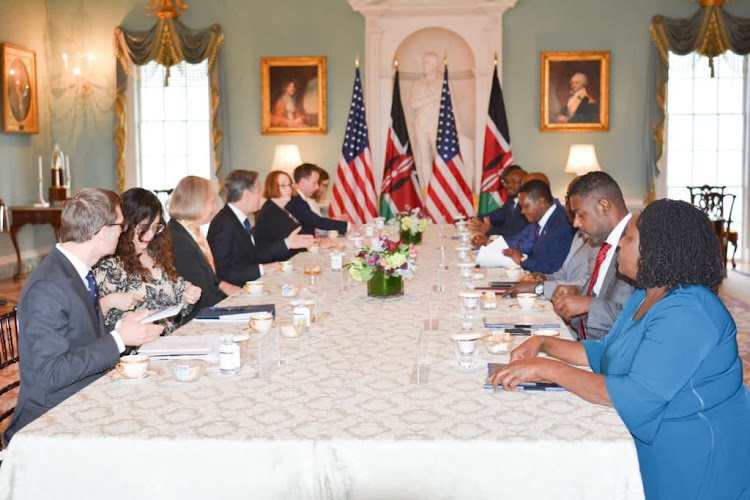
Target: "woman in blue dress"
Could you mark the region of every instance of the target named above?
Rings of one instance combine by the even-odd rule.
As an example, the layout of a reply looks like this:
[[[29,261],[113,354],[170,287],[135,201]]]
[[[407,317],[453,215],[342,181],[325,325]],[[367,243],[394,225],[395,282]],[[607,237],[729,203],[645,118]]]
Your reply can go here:
[[[588,401],[614,407],[634,437],[645,494],[648,499],[750,499],[750,394],[742,382],[742,367],[736,344],[736,325],[716,293],[725,273],[717,239],[707,216],[686,202],[664,199],[653,202],[630,221],[621,240],[617,259],[619,272],[636,281],[638,287],[607,336],[599,340],[571,341],[546,337],[533,337],[512,352],[510,365],[492,374],[491,381],[513,391],[520,382],[542,379],[558,383]],[[548,354],[552,359],[536,357],[541,352]],[[591,372],[572,365],[591,367]]]

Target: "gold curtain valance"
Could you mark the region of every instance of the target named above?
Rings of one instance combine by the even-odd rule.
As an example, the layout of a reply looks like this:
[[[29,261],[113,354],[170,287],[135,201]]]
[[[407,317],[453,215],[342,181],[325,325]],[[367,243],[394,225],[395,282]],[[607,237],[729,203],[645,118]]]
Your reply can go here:
[[[169,83],[170,67],[184,61],[191,64],[197,64],[207,59],[210,85],[210,105],[212,148],[215,166],[214,174],[220,178],[223,133],[220,109],[221,99],[219,69],[219,58],[220,50],[224,43],[224,37],[220,25],[213,25],[209,28],[201,30],[190,29],[175,18],[163,17],[148,31],[129,31],[120,26],[114,30],[114,46],[117,63],[117,83],[115,101],[116,124],[115,131],[117,188],[122,192],[125,186],[125,175],[127,139],[127,83],[129,78],[133,78],[132,70],[133,66],[142,66],[154,61],[166,67],[165,86]]]

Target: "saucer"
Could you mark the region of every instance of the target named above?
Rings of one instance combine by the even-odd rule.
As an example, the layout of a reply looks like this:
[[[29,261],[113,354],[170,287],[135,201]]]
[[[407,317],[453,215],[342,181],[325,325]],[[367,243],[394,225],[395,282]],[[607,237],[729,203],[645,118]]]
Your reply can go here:
[[[244,294],[250,297],[261,297],[270,295],[270,291],[266,290],[265,290],[262,292],[257,294],[253,294],[243,290]]]
[[[523,309],[517,304],[512,304],[508,306],[510,307],[508,308],[528,311],[535,310],[544,309],[544,306],[540,304],[535,304],[533,308],[531,309]]]
[[[135,381],[147,379],[147,378],[158,375],[160,373],[156,370],[148,369],[142,377],[138,378],[132,378],[126,377],[121,374],[115,369],[114,369],[109,372],[108,376],[112,380],[122,380]]]

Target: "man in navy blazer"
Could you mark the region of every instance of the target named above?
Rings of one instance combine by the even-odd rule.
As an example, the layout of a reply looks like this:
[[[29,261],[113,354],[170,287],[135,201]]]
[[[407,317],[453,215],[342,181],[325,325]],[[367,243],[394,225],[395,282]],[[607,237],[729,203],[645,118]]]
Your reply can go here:
[[[294,179],[298,195],[292,197],[285,208],[301,223],[301,234],[315,235],[315,229],[326,230],[336,230],[343,235],[349,230],[348,222],[323,217],[315,213],[311,205],[316,203],[312,196],[319,189],[320,167],[309,163],[304,163],[294,169]]]
[[[499,235],[506,237],[518,234],[527,226],[528,222],[521,212],[518,197],[526,173],[519,165],[511,165],[502,172],[502,182],[507,194],[507,198],[503,206],[491,212],[482,219],[476,218],[469,219],[468,228],[472,233],[483,235]]]
[[[569,251],[574,234],[574,230],[563,207],[559,203],[555,203],[548,185],[539,180],[532,180],[527,182],[522,186],[519,196],[519,203],[526,218],[534,229],[533,244],[527,253],[518,248],[511,248],[504,250],[504,254],[510,257],[524,269],[532,272],[545,273],[553,273],[561,267]]]
[[[4,437],[6,445],[15,433],[63,401],[100,377],[117,364],[125,346],[138,346],[156,339],[164,328],[160,325],[139,323],[153,311],[142,311],[126,314],[110,332],[105,328],[91,269],[101,258],[114,253],[123,227],[119,195],[100,189],[84,189],[67,200],[63,207],[61,217],[60,241],[25,283],[18,305],[20,372],[20,390],[17,404]]]
[[[207,238],[214,259],[216,274],[219,280],[242,287],[245,282],[256,280],[265,274],[263,264],[283,260],[287,257],[289,249],[308,248],[315,240],[310,236],[299,234],[300,228],[292,232],[286,239],[269,242],[255,242],[247,215],[257,211],[260,203],[260,184],[257,172],[245,170],[232,170],[225,179],[224,188],[227,203],[215,216],[210,225]]]

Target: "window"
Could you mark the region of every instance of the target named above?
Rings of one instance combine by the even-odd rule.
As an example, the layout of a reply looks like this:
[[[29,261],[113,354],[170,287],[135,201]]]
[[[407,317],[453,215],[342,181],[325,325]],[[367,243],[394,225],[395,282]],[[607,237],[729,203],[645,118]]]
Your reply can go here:
[[[731,229],[739,231],[739,242],[744,242],[743,211],[743,175],[745,167],[744,139],[746,135],[744,115],[745,106],[747,65],[746,58],[729,51],[714,59],[715,77],[711,78],[708,59],[692,53],[684,56],[669,54],[669,73],[667,107],[667,195],[671,198],[689,201],[689,193],[685,186],[715,185],[727,187],[726,192],[737,195],[732,216],[734,222]]]
[[[180,179],[188,175],[194,175],[210,179],[211,175],[209,103],[210,95],[207,60],[195,65],[183,62],[170,68],[169,85],[165,86],[166,67],[153,62],[139,68],[135,84],[136,138],[137,185],[146,189],[156,190],[174,188]]]

